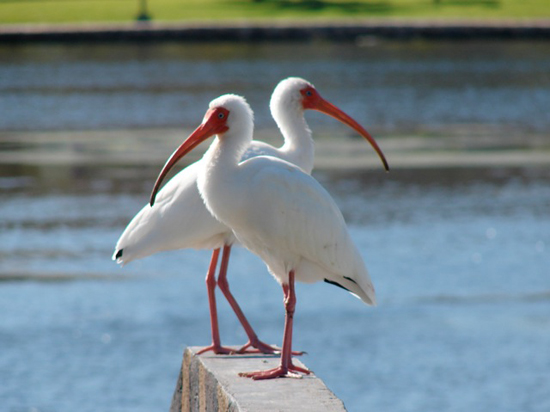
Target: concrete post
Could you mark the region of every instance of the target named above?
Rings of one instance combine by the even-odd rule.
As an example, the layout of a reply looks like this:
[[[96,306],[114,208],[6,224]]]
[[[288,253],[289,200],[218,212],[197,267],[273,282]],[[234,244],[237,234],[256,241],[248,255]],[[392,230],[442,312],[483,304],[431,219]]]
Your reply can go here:
[[[223,355],[205,354],[197,356],[198,347],[185,348],[182,366],[172,401],[170,412],[250,412],[267,411],[341,412],[346,411],[342,401],[333,394],[315,374],[298,379],[291,378],[257,381],[237,376],[239,372],[269,369],[278,365],[279,356],[261,355]],[[295,358],[293,360],[298,366],[306,367]]]

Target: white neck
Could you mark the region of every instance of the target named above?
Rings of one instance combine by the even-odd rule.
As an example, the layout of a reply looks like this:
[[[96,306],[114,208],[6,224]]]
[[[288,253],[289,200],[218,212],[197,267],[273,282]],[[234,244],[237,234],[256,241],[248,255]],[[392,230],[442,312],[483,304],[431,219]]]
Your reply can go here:
[[[237,192],[240,187],[238,170],[240,160],[246,148],[250,145],[252,134],[252,130],[243,133],[232,133],[229,131],[224,135],[216,138],[207,151],[203,156],[201,169],[198,174],[197,183],[201,196],[207,208],[213,216],[224,223],[226,221],[224,213],[228,204],[240,199]],[[229,208],[231,211],[235,208]]]
[[[314,142],[312,138],[311,132],[305,120],[303,110],[289,110],[288,108],[274,107],[272,110],[272,115],[280,130],[284,139],[284,143],[280,150],[282,152],[281,157],[299,167],[310,175],[314,165]]]

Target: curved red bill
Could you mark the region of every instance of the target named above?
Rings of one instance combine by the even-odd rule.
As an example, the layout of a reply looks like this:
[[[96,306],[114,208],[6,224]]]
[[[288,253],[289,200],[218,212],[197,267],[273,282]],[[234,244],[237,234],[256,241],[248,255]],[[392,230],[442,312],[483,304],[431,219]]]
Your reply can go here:
[[[156,181],[150,197],[150,206],[154,206],[156,196],[165,177],[177,162],[201,143],[208,138],[214,135],[226,132],[228,128],[226,124],[229,113],[226,109],[221,108],[209,109],[202,123],[182,144],[179,148],[175,150],[165,164]]]
[[[389,166],[384,154],[373,137],[356,121],[340,109],[324,99],[319,95],[316,100],[305,108],[316,110],[328,115],[347,125],[356,131],[368,141],[380,157],[386,171],[389,171]]]

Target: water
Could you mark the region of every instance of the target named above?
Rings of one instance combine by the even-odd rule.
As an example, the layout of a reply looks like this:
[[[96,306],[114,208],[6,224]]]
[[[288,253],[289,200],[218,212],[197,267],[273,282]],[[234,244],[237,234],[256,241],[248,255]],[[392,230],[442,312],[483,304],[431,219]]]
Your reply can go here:
[[[1,76],[0,256],[0,397],[3,411],[167,411],[185,346],[209,344],[209,322],[203,278],[210,257],[207,251],[181,251],[159,254],[119,269],[110,259],[115,242],[129,220],[144,204],[162,162],[145,160],[150,146],[141,146],[139,130],[121,133],[121,138],[102,141],[100,151],[77,134],[53,138],[38,133],[30,144],[26,139],[36,131],[191,126],[201,118],[207,101],[231,87],[257,103],[260,128],[271,129],[265,102],[273,83],[295,69],[287,50],[296,50],[304,57],[296,73],[313,79],[326,97],[385,133],[469,123],[546,135],[549,118],[539,115],[548,98],[548,55],[545,44],[498,46],[453,43],[457,56],[443,43],[392,45],[333,45],[328,63],[318,55],[320,45],[245,46],[213,45],[206,54],[197,46],[88,46],[84,47],[50,46],[2,49]],[[398,169],[386,174],[379,169],[322,169],[314,173],[340,205],[377,288],[379,306],[371,309],[341,290],[326,284],[298,285],[294,349],[308,351],[303,360],[344,401],[349,411],[550,411],[550,317],[550,167],[527,165],[522,167],[434,168]],[[280,345],[283,323],[282,292],[258,259],[241,249],[235,249],[230,266],[231,287],[261,339]],[[227,305],[220,296],[221,337],[226,344],[240,344],[247,340]],[[352,77],[369,96],[356,96],[337,74],[366,73]],[[131,142],[134,135],[133,162],[125,162],[120,142]],[[249,70],[250,78],[236,78],[242,64]],[[61,160],[50,155],[67,150],[74,154]],[[474,85],[465,90],[455,79]],[[323,119],[319,131],[333,122]],[[157,141],[163,139],[163,129],[158,129]]]
[[[304,360],[346,404],[349,410],[445,411],[546,411],[550,405],[548,374],[550,334],[550,254],[550,172],[547,168],[397,171],[387,176],[372,171],[320,172],[316,175],[339,202],[376,283],[380,304],[372,310],[341,290],[327,285],[299,285],[295,332],[296,349],[309,351]],[[2,247],[1,274],[18,275],[27,281],[7,281],[0,283],[0,380],[4,411],[167,410],[184,346],[209,343],[208,316],[203,278],[209,257],[207,252],[187,251],[164,253],[118,269],[108,258],[124,225],[146,200],[145,186],[151,186],[154,174],[142,181],[144,172],[136,168],[117,173],[85,167],[76,171],[28,167],[3,193],[0,207]],[[280,344],[283,318],[282,293],[257,259],[237,248],[231,262],[231,282],[236,295],[262,339]],[[244,343],[245,338],[227,305],[221,302],[222,338],[229,344]],[[49,185],[48,174],[73,176],[70,184]],[[107,185],[106,174],[113,176]]]
[[[277,82],[287,76],[301,76],[315,83],[324,96],[339,104],[353,116],[361,119],[370,127],[392,131],[463,124],[481,124],[539,132],[549,130],[550,120],[546,110],[550,105],[550,45],[546,42],[404,42],[389,42],[366,38],[355,44],[342,43],[258,44],[183,44],[177,43],[139,44],[0,46],[0,109],[2,130],[52,130],[141,127],[194,127],[203,114],[203,108],[213,97],[230,92],[245,95],[256,112],[256,125],[261,128],[273,128],[266,103]],[[331,124],[331,120],[318,117],[318,123]]]

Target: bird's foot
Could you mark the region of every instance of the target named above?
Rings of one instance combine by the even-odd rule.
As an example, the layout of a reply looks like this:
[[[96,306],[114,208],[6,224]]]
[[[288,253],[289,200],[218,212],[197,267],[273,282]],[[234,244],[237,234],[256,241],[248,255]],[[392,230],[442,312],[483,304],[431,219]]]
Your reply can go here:
[[[299,374],[302,373],[307,375],[311,373],[311,371],[307,369],[296,366],[291,363],[289,367],[287,368],[281,365],[275,368],[264,371],[259,371],[239,373],[239,376],[243,377],[247,377],[251,378],[255,380],[259,380],[279,378],[294,378],[301,379],[303,375]]]
[[[280,354],[281,349],[274,346],[269,345],[259,340],[253,342],[250,340],[235,352],[239,354],[250,353],[276,354]],[[256,349],[249,349],[254,348]]]
[[[211,351],[218,355],[222,354],[227,355],[235,354],[236,352],[234,348],[225,347],[221,345],[217,344],[212,344],[212,345],[205,347],[197,352],[197,356],[198,355]]]
[[[264,343],[258,339],[253,341],[249,340],[246,344],[236,351],[237,354],[252,353],[275,354],[280,354],[282,349],[278,347]],[[301,351],[292,351],[292,356],[301,356],[307,352]],[[248,349],[252,347],[256,349]]]

